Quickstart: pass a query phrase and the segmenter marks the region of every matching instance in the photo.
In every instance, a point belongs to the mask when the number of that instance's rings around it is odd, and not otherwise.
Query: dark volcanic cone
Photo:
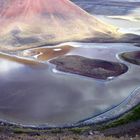
[[[13,50],[29,48],[49,44],[54,44],[67,41],[80,41],[93,40],[96,42],[100,41],[101,43],[105,40],[115,39],[120,37],[120,34],[118,33],[116,28],[110,25],[104,23],[98,20],[94,17],[90,15],[80,8],[68,0],[34,0],[36,1],[30,0],[4,0],[1,5],[0,12],[0,42],[1,50],[7,49],[9,50]]]

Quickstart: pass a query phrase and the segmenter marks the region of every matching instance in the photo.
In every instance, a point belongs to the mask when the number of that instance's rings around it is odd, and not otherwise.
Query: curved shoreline
[[[92,125],[100,123],[103,123],[112,120],[116,119],[122,115],[126,113],[132,109],[140,103],[140,86],[138,87],[130,93],[131,94],[120,103],[112,108],[109,109],[95,116],[92,116],[83,120],[79,121],[75,123],[62,125],[59,126],[55,125],[50,125],[46,123],[47,124],[35,125],[26,125],[16,122],[9,121],[2,119],[0,119],[0,124],[3,124],[13,126],[26,128],[39,129],[43,129],[60,128],[66,128],[79,127],[88,125]],[[3,53],[0,53],[0,55],[3,55],[5,57],[11,57],[11,55]],[[31,59],[30,61],[34,64],[38,63],[40,63],[36,61]],[[23,61],[27,61],[24,57]],[[17,57],[14,57],[14,59],[17,59]]]
[[[43,129],[60,128],[64,128],[79,127],[88,125],[92,125],[100,123],[103,123],[112,120],[116,119],[122,115],[126,113],[132,109],[140,103],[140,86],[138,87],[130,93],[131,94],[120,103],[112,108],[109,109],[95,116],[92,116],[83,120],[79,121],[75,123],[62,125],[59,126],[55,125],[50,125],[46,123],[47,124],[35,125],[26,125],[16,122],[9,121],[2,119],[0,119],[0,123],[3,124],[10,125],[18,127],[28,128],[37,129]],[[28,63],[27,62],[25,62],[29,60],[31,64],[35,65],[40,63],[41,65],[45,64],[43,63],[41,63],[33,59],[29,59],[29,58],[26,59],[21,57],[21,58],[24,63]],[[19,58],[18,57],[8,54],[1,52],[0,55],[2,55],[5,59],[5,57],[7,58],[11,57],[15,60]]]
[[[82,122],[79,122],[79,125],[86,125],[95,124],[107,122],[107,121],[115,119],[119,117],[132,109],[140,103],[139,99],[140,97],[140,87],[139,87],[134,90],[133,91],[126,99],[116,106],[111,109],[106,111],[106,112],[100,114],[94,117],[92,117]]]
[[[117,119],[118,118],[128,112],[135,107],[140,103],[139,98],[140,100],[140,87],[138,87],[123,101],[118,105],[102,113],[92,117],[86,119],[78,122],[76,123],[70,124],[66,124],[61,126],[45,124],[41,125],[26,125],[19,123],[11,122],[6,120],[0,119],[0,123],[1,125],[5,125],[19,127],[25,128],[38,129],[46,129],[65,128],[81,127],[83,126],[100,124],[108,121]]]

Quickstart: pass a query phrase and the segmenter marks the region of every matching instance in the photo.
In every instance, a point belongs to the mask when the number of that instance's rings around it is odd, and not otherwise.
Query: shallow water
[[[140,67],[125,61],[118,58],[118,54],[123,52],[140,50],[140,48],[135,46],[131,44],[118,44],[120,43],[110,44],[112,43],[107,44],[79,43],[66,43],[69,45],[75,46],[75,48],[70,50],[66,55],[78,55],[86,57],[117,62],[121,62],[127,65],[129,69],[127,72],[111,80],[102,80],[81,76],[74,74],[66,73],[55,70],[55,66],[51,64],[47,61],[41,61],[43,66],[43,67],[36,63],[35,65],[27,64],[20,61],[11,59],[11,60],[1,56],[0,61],[0,118],[8,121],[30,125],[39,125],[43,124],[54,125],[63,125],[69,123],[74,123],[92,116],[94,116],[103,112],[122,102],[125,98],[129,96],[132,91],[140,86],[140,76],[139,78]],[[37,57],[31,56],[31,58],[37,61]]]

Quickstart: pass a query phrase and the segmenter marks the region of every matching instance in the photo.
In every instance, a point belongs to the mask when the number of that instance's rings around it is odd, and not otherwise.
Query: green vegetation
[[[114,127],[125,124],[135,121],[139,120],[140,118],[140,105],[137,106],[131,111],[125,114],[116,120],[113,121],[106,124],[100,127],[102,127],[102,129],[106,129],[109,128]]]
[[[87,132],[92,129],[91,128],[90,126],[85,127],[87,126],[83,127],[79,127],[68,129],[75,134],[81,134],[85,132]]]
[[[37,130],[30,129],[18,128],[12,128],[11,131],[16,134],[25,134],[23,133],[27,134],[40,132]]]
[[[10,127],[8,130],[16,134],[31,134],[36,133],[34,134],[41,133],[46,134],[44,133],[48,134],[51,133],[52,134],[56,134],[60,133],[71,132],[75,134],[81,134],[90,130],[92,128],[90,126],[86,126],[84,127],[80,127],[72,128],[68,129],[70,128],[64,129],[59,129],[59,128],[47,130],[46,128],[46,130],[42,130],[30,129],[21,128],[15,127]]]
[[[47,133],[55,134],[62,133],[62,130],[58,128],[54,129],[49,129],[51,130],[46,129],[40,130],[36,129],[24,128],[14,127],[10,127],[9,130],[14,133],[17,134],[37,134],[35,135],[42,134],[49,134]]]

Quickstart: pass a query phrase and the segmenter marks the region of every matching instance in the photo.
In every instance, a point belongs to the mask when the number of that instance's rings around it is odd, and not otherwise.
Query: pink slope
[[[115,37],[118,35],[115,28],[109,25],[103,23],[99,21],[94,17],[90,15],[80,8],[68,0],[8,0],[1,6],[0,15],[0,25],[1,23],[0,32],[0,44],[1,48],[14,47],[20,47],[24,48],[32,47],[44,44],[50,44],[68,41],[77,41],[89,39],[100,38],[100,36],[103,38]],[[32,38],[36,39],[36,42],[27,43],[24,41],[19,42],[17,38],[25,39]],[[13,30],[15,33],[15,29],[17,33],[18,31],[18,35],[13,35]]]

